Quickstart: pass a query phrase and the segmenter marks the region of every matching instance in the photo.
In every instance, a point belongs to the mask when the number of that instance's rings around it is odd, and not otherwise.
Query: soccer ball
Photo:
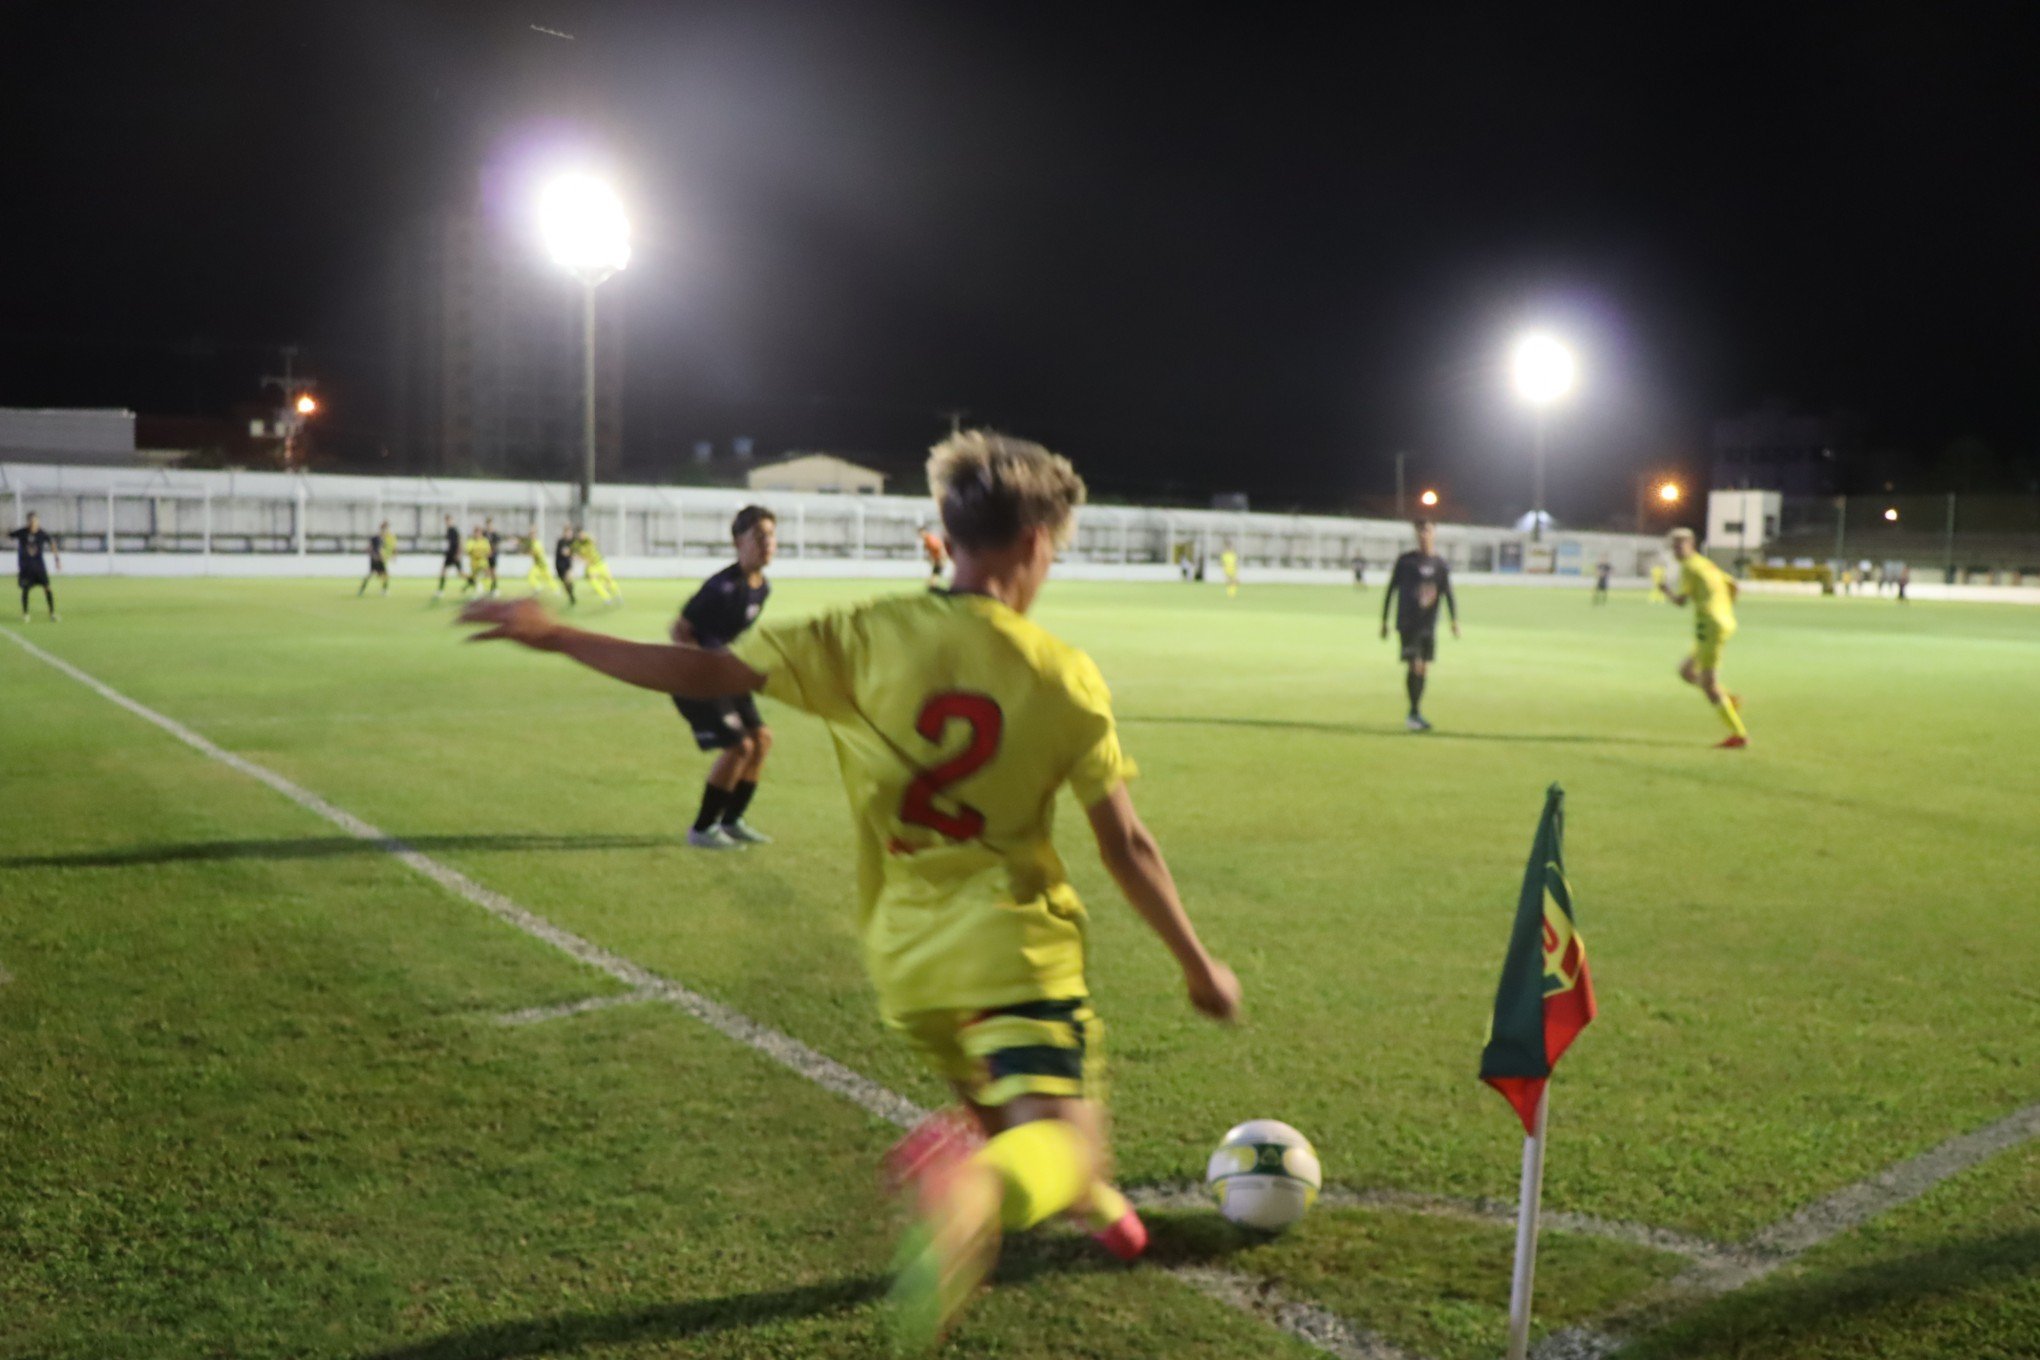
[[[1223,1216],[1236,1223],[1268,1232],[1280,1232],[1300,1220],[1314,1203],[1322,1184],[1320,1161],[1310,1141],[1296,1129],[1277,1120],[1251,1120],[1228,1131],[1208,1162],[1207,1183]]]

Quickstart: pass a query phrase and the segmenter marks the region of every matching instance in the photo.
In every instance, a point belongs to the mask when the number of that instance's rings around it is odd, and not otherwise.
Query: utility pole
[[[313,380],[294,374],[294,363],[299,351],[297,344],[287,344],[280,347],[283,371],[282,376],[268,375],[261,380],[264,387],[274,385],[280,389],[283,399],[283,413],[279,423],[283,439],[283,462],[286,470],[295,470],[297,441],[307,416],[317,408],[301,406],[301,399],[307,398],[315,384]]]
[[[1406,451],[1399,450],[1394,453],[1395,473],[1395,515],[1397,520],[1405,519],[1405,469]]]

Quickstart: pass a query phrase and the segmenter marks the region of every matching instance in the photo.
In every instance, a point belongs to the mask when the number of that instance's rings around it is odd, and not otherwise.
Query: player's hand
[[[1383,641],[1387,639],[1389,630],[1386,622],[1384,621],[1381,626],[1380,631],[1380,637]]]
[[[1201,966],[1186,970],[1185,979],[1191,1003],[1196,1010],[1208,1017],[1224,1023],[1236,1021],[1239,1014],[1242,996],[1240,984],[1230,968],[1222,962],[1206,958]]]
[[[1454,638],[1457,639],[1461,637],[1461,633],[1460,626],[1455,619],[1451,621],[1451,631]]]
[[[471,602],[464,607],[457,619],[458,623],[479,626],[482,630],[470,636],[467,641],[509,640],[543,651],[562,627],[537,601],[530,599],[508,601],[483,600]]]

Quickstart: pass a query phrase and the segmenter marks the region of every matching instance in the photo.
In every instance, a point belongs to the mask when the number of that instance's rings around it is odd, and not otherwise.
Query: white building
[[[883,474],[829,454],[814,453],[794,456],[752,469],[747,475],[747,486],[754,490],[875,495],[883,494],[885,479]]]

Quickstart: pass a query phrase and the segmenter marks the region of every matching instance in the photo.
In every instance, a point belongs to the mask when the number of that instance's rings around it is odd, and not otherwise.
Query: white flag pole
[[[1511,1292],[1507,1360],[1525,1360],[1528,1345],[1545,1148],[1546,1119],[1549,1087],[1548,1081],[1538,1097],[1534,1132],[1525,1138],[1519,1197],[1519,1209]]]

